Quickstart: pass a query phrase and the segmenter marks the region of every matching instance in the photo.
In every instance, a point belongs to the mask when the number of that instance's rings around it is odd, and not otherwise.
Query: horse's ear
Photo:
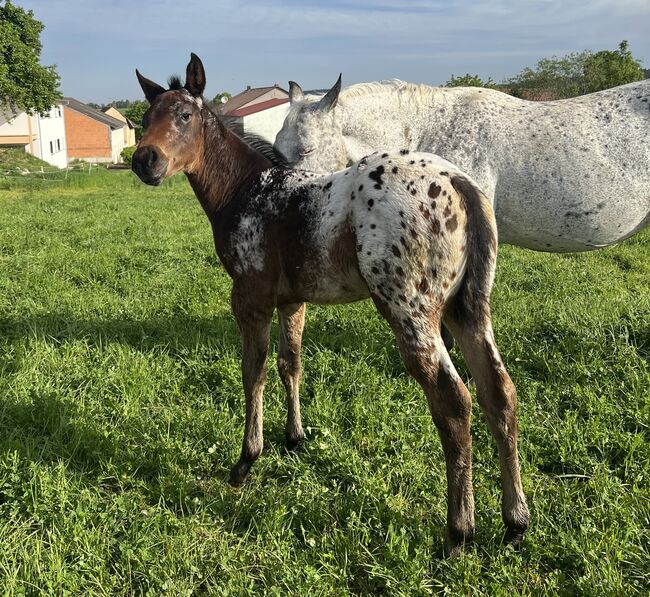
[[[203,93],[206,84],[205,71],[202,62],[196,54],[191,53],[191,58],[186,70],[186,79],[185,88],[195,97],[200,97]]]
[[[291,104],[295,102],[304,100],[304,93],[302,89],[299,84],[293,81],[289,81],[289,100]]]
[[[333,109],[337,104],[341,88],[341,74],[340,74],[335,84],[319,102],[318,107],[320,109],[328,111]]]
[[[154,101],[156,97],[165,91],[165,89],[159,85],[143,76],[136,68],[136,75],[146,98],[150,104]]]

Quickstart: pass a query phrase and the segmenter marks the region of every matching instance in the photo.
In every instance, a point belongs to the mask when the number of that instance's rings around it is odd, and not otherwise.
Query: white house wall
[[[29,124],[27,115],[24,111],[16,116],[10,115],[0,112],[0,136],[12,136],[29,135]]]
[[[289,109],[289,103],[285,103],[253,114],[247,115],[243,117],[243,124],[244,132],[251,132],[261,136],[272,143],[282,126]]]
[[[117,164],[122,162],[121,153],[125,146],[124,130],[121,128],[119,129],[111,130],[110,134],[111,136],[111,140],[112,162]]]
[[[54,166],[61,168],[66,167],[68,162],[65,130],[64,111],[62,106],[56,106],[51,109],[47,115],[43,117],[36,115],[32,117],[32,129],[38,135],[38,139],[34,144],[34,155]]]

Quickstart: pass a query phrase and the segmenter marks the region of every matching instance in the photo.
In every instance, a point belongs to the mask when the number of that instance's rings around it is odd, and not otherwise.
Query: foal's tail
[[[455,296],[452,307],[459,318],[465,319],[483,316],[485,306],[489,306],[489,301],[496,268],[497,242],[497,231],[495,215],[490,202],[483,192],[468,178],[458,175],[451,177],[451,184],[462,199],[466,210],[468,227],[466,245],[466,251],[467,259],[464,278]]]

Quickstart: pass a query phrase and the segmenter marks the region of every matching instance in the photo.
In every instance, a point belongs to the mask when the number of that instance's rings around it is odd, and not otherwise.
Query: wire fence
[[[89,175],[100,170],[107,170],[106,166],[99,164],[80,162],[68,166],[64,169],[50,170],[46,170],[42,167],[37,170],[31,170],[24,167],[18,166],[8,169],[0,169],[0,177],[5,178],[23,179],[36,178],[53,182],[62,182],[66,180],[70,173],[85,173]]]

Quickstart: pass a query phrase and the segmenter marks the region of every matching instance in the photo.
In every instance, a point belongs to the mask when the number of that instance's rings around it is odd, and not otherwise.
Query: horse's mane
[[[434,94],[436,88],[430,86],[410,83],[397,79],[390,80],[355,84],[343,89],[340,95],[340,99],[343,103],[347,99],[352,99],[373,94],[392,93],[406,93],[421,96],[428,96]]]
[[[288,163],[284,155],[275,149],[273,144],[261,136],[250,132],[245,132],[241,133],[234,128],[233,124],[228,122],[224,125],[234,132],[241,139],[251,147],[263,155],[275,166],[288,166]]]
[[[274,166],[289,166],[286,158],[278,151],[274,147],[273,143],[258,134],[244,131],[240,132],[236,127],[234,121],[223,119],[214,107],[205,101],[204,106],[227,128],[233,132],[248,145],[268,159]]]
[[[173,75],[168,78],[168,82],[169,90],[179,90],[184,88],[184,86],[179,76],[177,75]]]

